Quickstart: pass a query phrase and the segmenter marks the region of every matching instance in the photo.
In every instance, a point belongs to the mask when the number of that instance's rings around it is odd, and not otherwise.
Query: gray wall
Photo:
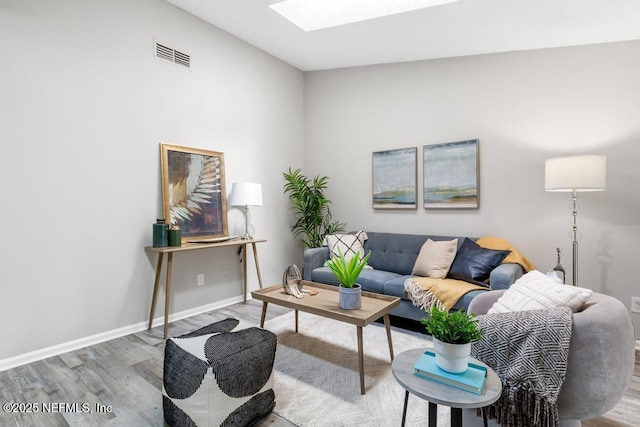
[[[148,318],[156,258],[142,250],[152,244],[151,225],[161,213],[159,143],[163,142],[224,152],[228,193],[232,182],[251,181],[263,183],[264,206],[251,209],[257,236],[269,239],[258,247],[264,283],[278,283],[285,265],[300,261],[300,250],[289,231],[287,201],[282,192],[282,173],[288,166],[301,167],[303,160],[303,73],[161,0],[114,0],[92,1],[3,0],[0,5],[0,38],[4,43],[0,80],[0,119],[3,243],[0,247],[2,297],[0,303],[2,344],[0,360],[141,324]],[[209,304],[241,300],[241,269],[235,248],[174,255],[172,314]],[[153,57],[155,39],[192,56],[191,72]],[[229,209],[229,233],[239,234],[244,225],[241,211]],[[250,288],[257,288],[255,269],[250,263]],[[196,274],[205,273],[206,285],[197,287]],[[155,314],[161,316],[164,300],[161,294]],[[223,268],[228,270],[226,279],[220,276]]]
[[[563,247],[563,265],[571,275],[571,198],[569,193],[549,193],[544,191],[544,160],[555,156],[588,153],[603,154],[608,157],[608,184],[605,193],[583,193],[579,195],[580,266],[579,285],[617,297],[629,307],[631,295],[640,296],[635,267],[637,260],[635,247],[640,238],[640,199],[638,195],[640,146],[640,41],[622,43],[480,56],[314,72],[305,74],[305,162],[309,173],[331,176],[329,193],[336,217],[348,223],[349,229],[427,233],[448,235],[499,236],[507,239],[544,271],[556,265],[556,246]],[[422,190],[422,146],[476,138],[480,140],[481,201],[479,210],[433,210],[395,211],[373,210],[371,200],[372,151],[418,146],[418,183]],[[640,315],[634,315],[636,331],[640,330]]]
[[[608,191],[581,197],[581,285],[616,296],[628,305],[630,295],[640,295],[634,276],[634,243],[639,238],[638,159],[640,79],[640,42],[463,58],[309,73],[305,74],[160,0],[45,1],[1,0],[0,38],[5,41],[0,76],[0,174],[3,184],[2,296],[0,303],[2,342],[0,366],[92,339],[116,335],[144,326],[150,305],[155,259],[142,249],[151,244],[151,225],[161,213],[159,142],[224,152],[228,192],[233,181],[261,181],[266,205],[251,209],[258,236],[269,240],[259,247],[264,283],[277,283],[285,265],[301,262],[300,248],[289,232],[290,217],[281,174],[288,167],[304,167],[305,173],[331,176],[329,192],[336,215],[352,228],[438,234],[497,235],[507,238],[544,270],[555,264],[555,246],[564,247],[563,265],[570,270],[570,197],[566,194],[543,192],[543,163],[550,156],[573,153],[603,153],[609,159]],[[371,155],[373,151],[460,140],[479,137],[481,157],[481,209],[474,211],[374,211],[371,207]],[[222,304],[241,300],[241,273],[235,249],[175,255],[172,313],[186,313],[208,304]],[[191,72],[153,58],[154,39],[192,55]],[[229,232],[238,235],[244,226],[240,211],[229,209]],[[195,286],[198,273],[205,273],[206,285]],[[257,288],[255,273],[249,268],[250,288]],[[165,302],[160,294],[157,316]]]

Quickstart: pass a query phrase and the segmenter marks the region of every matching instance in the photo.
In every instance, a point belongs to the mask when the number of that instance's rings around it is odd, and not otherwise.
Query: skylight
[[[281,2],[270,5],[272,9],[305,31],[310,31],[352,23],[421,9],[454,2],[459,0],[286,0]]]

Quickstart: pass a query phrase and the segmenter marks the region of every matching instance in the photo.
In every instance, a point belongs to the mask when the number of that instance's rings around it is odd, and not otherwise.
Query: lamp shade
[[[262,197],[261,184],[257,183],[233,183],[229,203],[233,206],[262,206]]]
[[[606,186],[606,157],[599,155],[581,155],[577,156],[560,157],[549,159],[545,162],[545,187],[546,191],[561,191],[570,192],[575,190],[579,192],[594,191],[603,191]]]

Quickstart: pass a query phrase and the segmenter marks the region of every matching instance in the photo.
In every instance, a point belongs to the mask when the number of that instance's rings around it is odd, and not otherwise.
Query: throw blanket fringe
[[[439,279],[427,277],[413,277],[406,280],[404,286],[407,293],[414,305],[424,310],[429,311],[434,305],[441,309],[449,310],[456,304],[459,299],[467,293],[474,290],[488,290],[487,288],[456,279]]]
[[[503,389],[500,400],[486,408],[487,416],[506,427],[559,427],[557,400],[566,372],[572,322],[572,313],[568,307],[550,309],[485,315],[479,316],[479,324],[483,331],[483,339],[472,345],[472,355],[494,369],[503,382]]]
[[[528,390],[517,390],[513,391],[510,387],[504,387],[501,396],[499,400],[485,409],[488,418],[494,420],[502,426],[522,427],[545,426],[559,426],[559,418],[556,405],[543,398],[537,398]],[[481,409],[477,409],[477,415],[482,416]]]

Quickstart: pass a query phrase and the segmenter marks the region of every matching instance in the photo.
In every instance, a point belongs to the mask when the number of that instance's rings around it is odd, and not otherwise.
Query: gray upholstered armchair
[[[558,397],[558,407],[561,426],[579,426],[582,420],[593,419],[612,409],[624,394],[628,387],[633,374],[635,362],[635,341],[632,323],[627,309],[619,300],[603,294],[593,293],[581,309],[573,315],[572,332],[567,363],[566,377]],[[485,314],[494,303],[505,291],[498,290],[484,293],[474,298],[469,307],[469,311],[478,314]],[[475,416],[475,411],[464,410],[464,425],[482,425],[482,419]]]

